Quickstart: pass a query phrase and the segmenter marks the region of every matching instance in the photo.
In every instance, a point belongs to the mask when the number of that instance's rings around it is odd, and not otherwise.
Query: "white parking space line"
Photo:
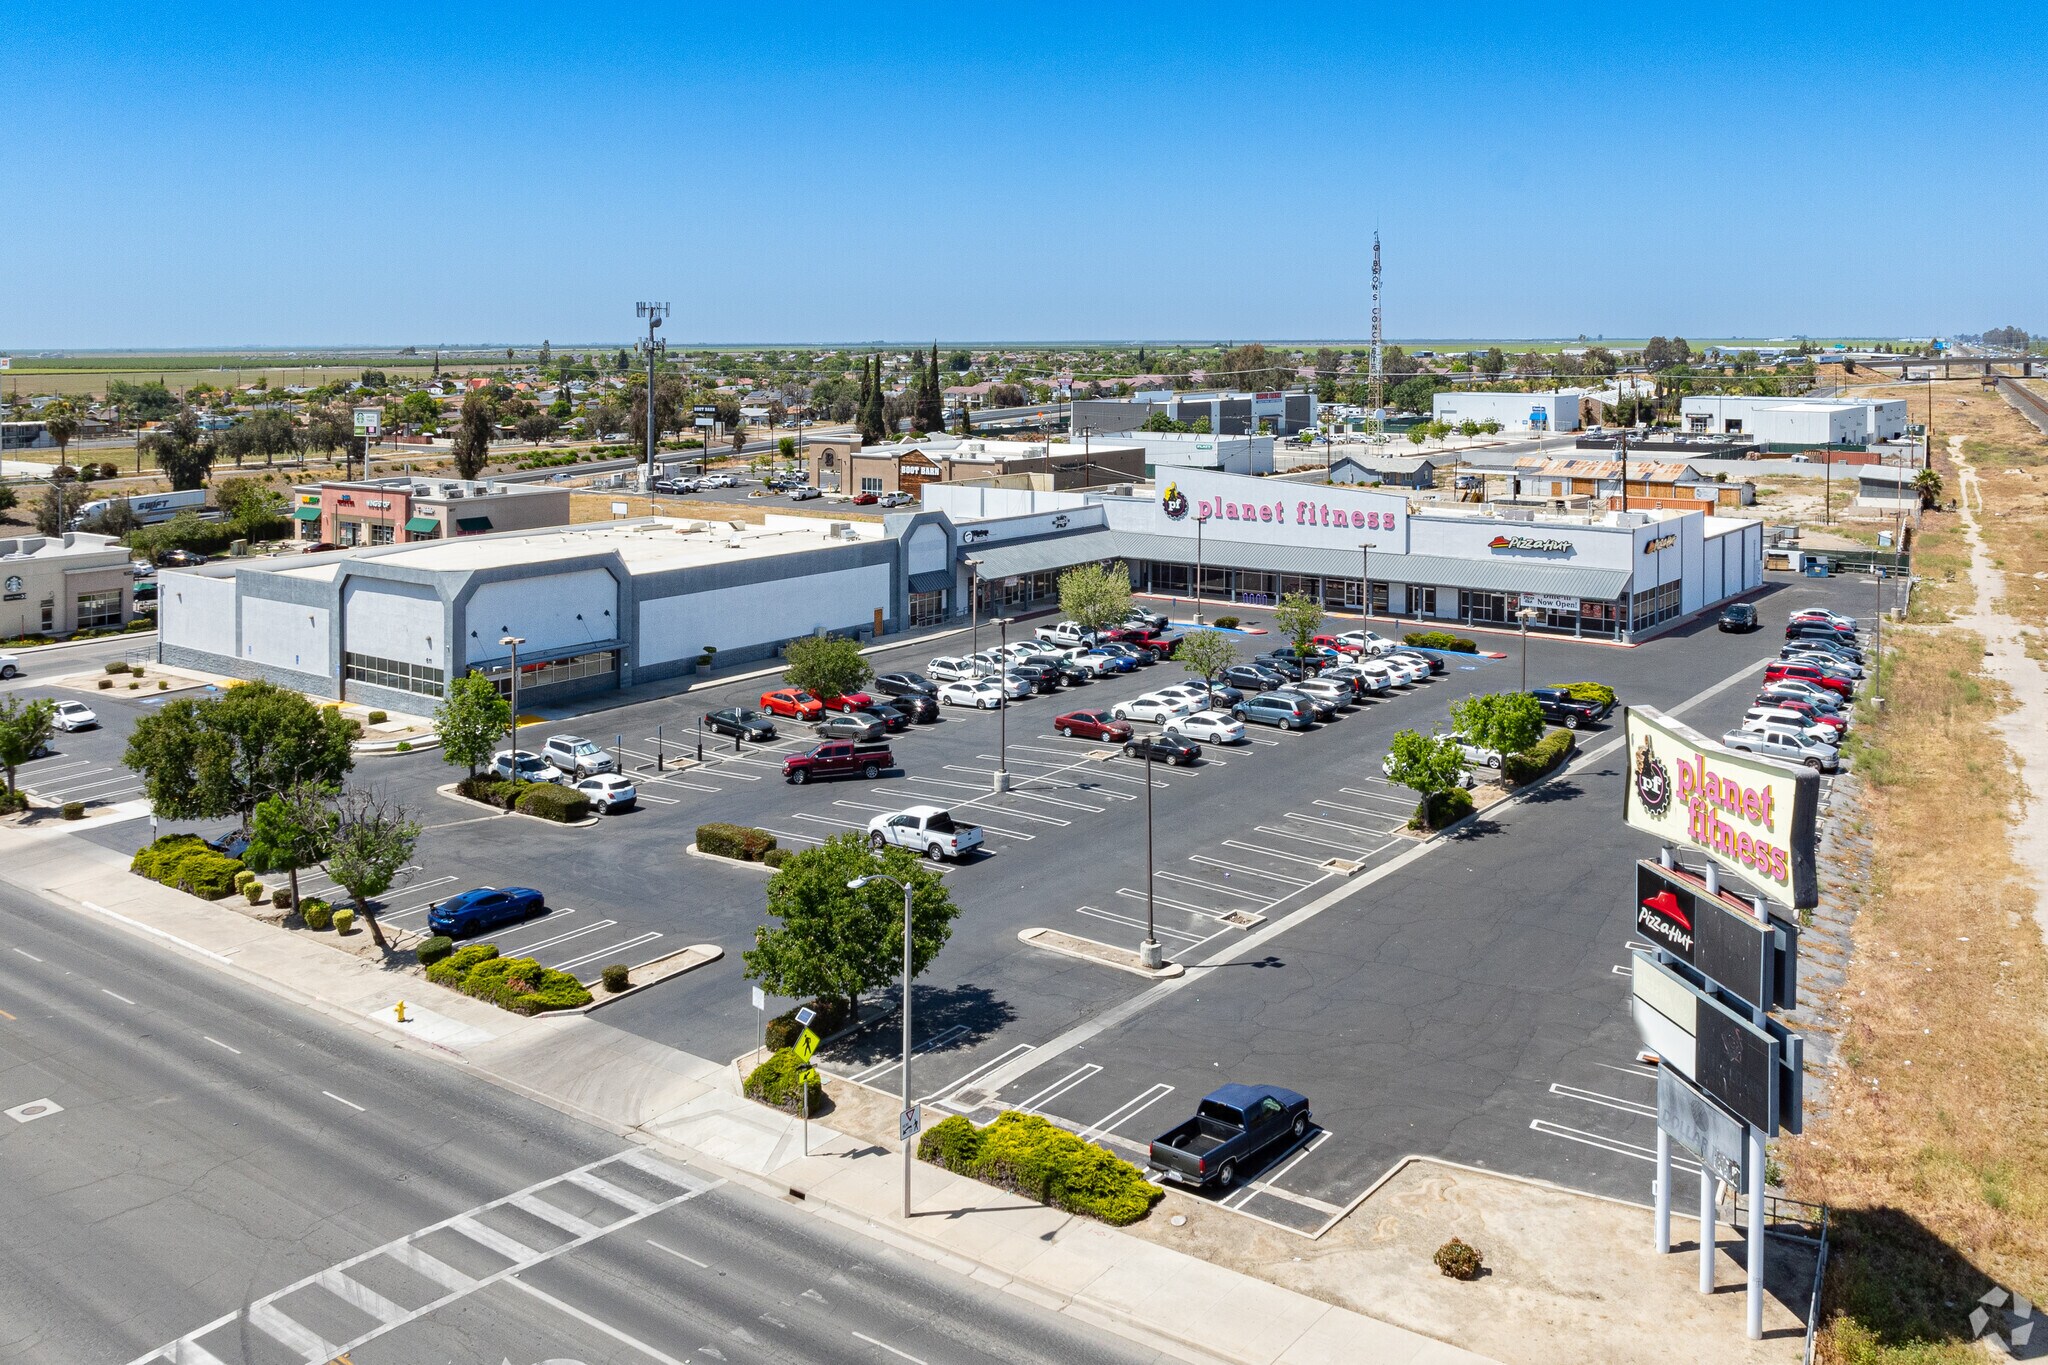
[[[1384,835],[1389,832],[1386,828],[1361,826],[1295,811],[1286,811],[1284,818],[1300,820],[1319,827],[1332,828],[1354,833],[1373,835]]]
[[[1068,1075],[1017,1106],[1023,1112],[1034,1112],[1039,1105],[1047,1103],[1084,1082],[1104,1069],[1098,1064],[1088,1063],[1079,1067]]]
[[[1235,899],[1247,900],[1264,905],[1269,905],[1284,897],[1260,894],[1242,888],[1164,870],[1156,870],[1154,874],[1155,880],[1165,880],[1217,892]]]
[[[1076,907],[1076,913],[1137,929],[1146,928],[1144,920],[1113,913],[1090,906]],[[1158,937],[1177,940],[1192,946],[1203,944],[1218,935],[1200,936],[1155,924],[1152,931]]]
[[[928,1365],[925,1361],[886,1343],[857,1331],[852,1331],[850,1335],[863,1342],[874,1346],[914,1365]]]
[[[858,822],[803,812],[794,814],[793,819],[815,823],[829,825],[865,832],[868,826],[865,821]]]
[[[1392,818],[1398,814],[1396,810],[1352,805],[1319,798],[1311,803],[1320,808],[1361,815],[1374,815]]]
[[[943,1047],[955,1039],[965,1035],[968,1031],[965,1027],[955,1025],[913,1047],[913,1056],[924,1054]],[[894,1056],[850,1076],[849,1079],[859,1083],[871,1083],[874,1078],[900,1067],[902,1058]]]
[[[1079,1135],[1085,1140],[1094,1135],[1110,1136],[1115,1129],[1172,1092],[1176,1087],[1159,1082],[1087,1127],[1081,1129]]]
[[[1262,1193],[1299,1200],[1301,1198],[1279,1188],[1276,1182],[1331,1136],[1329,1130],[1319,1128],[1290,1158],[1284,1153],[1279,1159],[1281,1163],[1256,1179],[1248,1181],[1243,1192],[1219,1202],[1226,1208],[1241,1210],[1256,1196]],[[1230,1199],[1238,1201],[1233,1204]]]
[[[518,953],[526,955],[617,926],[618,920],[606,918],[584,923],[579,927],[536,940],[522,943],[515,942],[508,937],[503,941],[511,944]]]
[[[1221,921],[1230,911],[1207,908],[1157,894],[1156,889],[1151,898],[1154,904],[1170,907],[1200,918]],[[1118,897],[1143,902],[1148,898],[1142,889],[1119,887],[1116,892]]]
[[[1322,858],[1309,857],[1234,840],[1224,840],[1220,846],[1246,852],[1279,858],[1285,861],[1303,864],[1312,867],[1318,867],[1326,860]]]
[[[1271,826],[1260,825],[1255,827],[1255,832],[1273,835],[1298,842],[1336,849],[1340,851],[1356,855],[1363,852],[1353,844],[1341,843]]]
[[[1010,1060],[1033,1050],[1033,1045],[1019,1044],[1013,1046],[995,1058],[978,1065],[954,1080],[922,1097],[926,1102],[938,1100],[969,1084],[977,1078]]]
[[[824,840],[816,836],[781,830],[767,827],[763,827],[768,833],[776,835],[780,839],[787,839],[805,843],[822,844]]]
[[[639,801],[671,806],[682,804],[682,800],[678,798],[657,795],[647,790],[644,785],[636,785],[636,796]]]
[[[657,931],[651,931],[632,938],[609,945],[604,949],[575,958],[550,964],[557,970],[569,971],[600,959],[613,958],[631,949],[660,939],[663,935]],[[646,961],[655,960],[649,957]]]
[[[1530,1127],[1533,1131],[1594,1147],[1615,1154],[1654,1163],[1656,1157],[1654,1150],[1603,1135],[1541,1120],[1531,1120]],[[1673,1167],[1696,1175],[1700,1168],[1697,1162],[1685,1159],[1678,1150],[1673,1152]]]
[[[1250,875],[1299,887],[1313,885],[1313,879],[1296,876],[1229,862],[1204,855],[1197,854],[1188,856],[1188,861],[1202,865]]]
[[[1559,1083],[1552,1083],[1548,1088],[1550,1093],[1563,1097],[1616,1110],[1636,1116],[1654,1119],[1658,1116],[1655,1104],[1646,1104]]]

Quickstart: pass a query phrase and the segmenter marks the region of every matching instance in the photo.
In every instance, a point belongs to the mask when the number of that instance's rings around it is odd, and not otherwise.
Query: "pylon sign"
[[[1738,994],[1745,1003],[1760,1009],[1790,1009],[1796,1006],[1798,924],[1764,913],[1725,892],[1709,895],[1704,882],[1684,871],[1646,860],[1637,863],[1636,894],[1636,933],[1651,944],[1696,967],[1701,973]]]

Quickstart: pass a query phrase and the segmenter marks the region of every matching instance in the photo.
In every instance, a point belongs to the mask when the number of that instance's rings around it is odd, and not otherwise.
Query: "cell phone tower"
[[[1385,392],[1383,362],[1381,289],[1382,275],[1379,233],[1374,231],[1371,282],[1370,390],[1372,411],[1368,423],[1369,439],[1374,442],[1385,441]]]

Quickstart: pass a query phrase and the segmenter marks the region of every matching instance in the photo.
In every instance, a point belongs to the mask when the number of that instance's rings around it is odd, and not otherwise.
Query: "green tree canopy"
[[[958,911],[942,879],[905,848],[871,851],[858,831],[835,836],[819,847],[790,855],[767,888],[767,914],[780,923],[755,929],[755,947],[744,952],[745,974],[778,995],[836,997],[853,1006],[862,992],[892,980],[900,973],[902,960],[902,892],[887,882],[874,882],[856,891],[847,886],[851,880],[876,872],[886,873],[912,888],[912,976],[923,973],[946,942]]]
[[[1431,799],[1458,786],[1464,767],[1463,755],[1457,742],[1447,736],[1425,736],[1414,730],[1401,730],[1394,735],[1390,749],[1392,761],[1387,772],[1390,780],[1417,792],[1422,798],[1417,810],[1424,824],[1428,824]]]
[[[204,439],[196,417],[188,406],[163,428],[147,437],[141,447],[151,454],[174,490],[185,491],[204,487],[214,462],[215,450],[211,442]]]
[[[785,651],[787,663],[784,680],[822,700],[856,691],[873,677],[873,670],[855,640],[826,636],[814,636],[791,641]]]
[[[246,830],[253,809],[268,797],[302,783],[337,788],[352,766],[351,746],[361,729],[337,709],[316,707],[301,694],[266,682],[235,683],[218,699],[180,698],[138,721],[129,738],[122,763],[139,774],[156,815],[171,820],[203,820],[235,816]]]
[[[1220,631],[1204,630],[1186,633],[1173,659],[1191,674],[1201,678],[1206,686],[1213,685],[1215,678],[1239,658],[1237,645],[1232,637]]]
[[[1543,738],[1545,725],[1540,707],[1535,698],[1523,692],[1472,695],[1451,706],[1451,720],[1468,743],[1505,754],[1525,752]]]
[[[454,441],[453,458],[459,476],[465,480],[477,480],[488,463],[490,446],[494,435],[495,412],[491,401],[482,391],[473,391],[463,400],[459,427]]]
[[[466,765],[469,776],[474,777],[480,765],[489,760],[511,725],[511,706],[485,675],[474,669],[449,684],[446,696],[433,713],[443,762]]]
[[[332,794],[322,787],[301,783],[265,798],[253,811],[250,841],[241,859],[252,870],[262,874],[284,872],[288,877],[293,907],[299,905],[299,870],[319,863],[329,855],[334,829],[334,817],[326,802]]]
[[[33,760],[50,738],[54,729],[54,702],[45,699],[28,700],[17,694],[0,695],[0,769],[4,769],[7,790],[11,793],[16,790],[16,769]]]
[[[1129,615],[1132,603],[1130,574],[1121,561],[1108,565],[1094,564],[1077,566],[1062,572],[1058,582],[1060,608],[1067,618],[1091,634],[1119,624]]]
[[[1274,612],[1275,622],[1283,634],[1287,636],[1297,658],[1305,657],[1312,648],[1312,637],[1320,631],[1325,616],[1320,603],[1309,595],[1299,592],[1284,594]]]
[[[369,792],[357,791],[345,793],[333,801],[330,847],[325,862],[328,876],[349,894],[378,948],[389,951],[382,933],[373,899],[389,889],[411,861],[422,826],[400,802]]]

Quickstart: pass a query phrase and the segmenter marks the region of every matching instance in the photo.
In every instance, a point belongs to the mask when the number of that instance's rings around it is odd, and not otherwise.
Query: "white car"
[[[1477,775],[1471,768],[1461,768],[1456,779],[1457,786],[1469,790],[1477,783]],[[1383,774],[1392,780],[1393,764],[1393,755],[1389,753],[1383,757],[1382,766]]]
[[[1792,613],[1791,619],[1819,617],[1839,626],[1852,630],[1859,629],[1858,618],[1841,613],[1827,608],[1818,607],[1805,609]]]
[[[1198,712],[1169,721],[1162,727],[1163,733],[1202,742],[1218,744],[1233,744],[1243,741],[1246,733],[1244,724],[1224,712],[1211,710]]]
[[[11,679],[20,674],[20,668],[18,658],[10,654],[0,654],[0,679]]]
[[[1806,721],[1767,718],[1747,720],[1738,728],[1748,732],[1760,734],[1780,734],[1833,746],[1836,737],[1831,727]]]
[[[960,706],[982,709],[996,709],[1002,704],[1002,690],[992,681],[955,681],[940,686],[937,699],[941,705]]]
[[[564,776],[561,771],[536,752],[524,750],[497,751],[491,762],[489,772],[494,778],[542,783],[560,783]]]
[[[615,773],[603,773],[574,782],[574,789],[586,797],[593,808],[606,815],[634,806],[637,801],[637,790],[630,779]]]
[[[1348,683],[1316,677],[1306,679],[1290,685],[1290,690],[1327,701],[1339,709],[1354,705],[1356,701],[1355,693]]]
[[[95,727],[99,724],[96,713],[82,702],[67,700],[56,702],[53,710],[52,723],[56,729],[72,732]]]
[[[926,671],[927,676],[938,682],[971,681],[981,676],[981,670],[969,659],[957,656],[940,656],[929,661]]]
[[[978,670],[978,676],[992,676],[1004,669],[1010,661],[1000,650],[990,649],[966,656],[968,662]]]
[[[1026,699],[1035,694],[1036,686],[1032,681],[1016,673],[1005,671],[1000,676],[1000,680],[994,677],[986,679],[992,686],[996,686],[1012,700]]]
[[[1497,770],[1503,767],[1504,757],[1499,751],[1470,743],[1464,735],[1454,732],[1449,736],[1459,744],[1462,755],[1467,763],[1480,767]]]
[[[1784,707],[1755,705],[1745,712],[1741,728],[1751,728],[1757,722],[1771,723],[1814,732],[1814,737],[1833,744],[1840,733],[1836,727],[1822,724],[1797,711]]]
[[[1784,677],[1766,684],[1762,690],[1763,695],[1786,697],[1818,704],[1825,703],[1832,709],[1839,709],[1842,698],[1832,690],[1800,678]]]
[[[1737,730],[1725,733],[1721,742],[1728,748],[1761,754],[1803,764],[1822,772],[1834,772],[1839,766],[1837,747],[1786,732],[1761,733],[1745,730]]]
[[[1110,672],[1119,671],[1109,655],[1090,649],[1068,651],[1067,657],[1076,665],[1088,671],[1091,677],[1099,677]]]
[[[1384,665],[1393,681],[1400,686],[1410,686],[1428,679],[1431,675],[1427,666],[1408,659],[1397,657],[1392,657],[1372,661]]]
[[[1383,667],[1375,669],[1367,666],[1377,661],[1366,660],[1359,663],[1346,664],[1327,669],[1319,676],[1332,681],[1341,681],[1358,692],[1382,695],[1391,690],[1393,683],[1392,675]]]
[[[1342,633],[1336,637],[1339,648],[1346,652],[1354,652],[1362,656],[1377,655],[1398,647],[1398,643],[1369,630]]]
[[[1197,704],[1185,698],[1148,694],[1114,705],[1111,714],[1119,720],[1162,723],[1192,715],[1197,711]]]
[[[1003,647],[999,652],[1005,655],[1012,662],[1019,661],[1045,652],[1045,643],[1034,639],[1027,641],[1014,641]]]
[[[1786,661],[1812,664],[1826,671],[1853,680],[1860,680],[1866,675],[1862,665],[1827,651],[1789,649],[1782,652],[1780,657]]]
[[[1150,695],[1166,698],[1178,698],[1195,703],[1198,710],[1207,704],[1209,697],[1208,690],[1199,682],[1190,682],[1170,685],[1159,689]]]

